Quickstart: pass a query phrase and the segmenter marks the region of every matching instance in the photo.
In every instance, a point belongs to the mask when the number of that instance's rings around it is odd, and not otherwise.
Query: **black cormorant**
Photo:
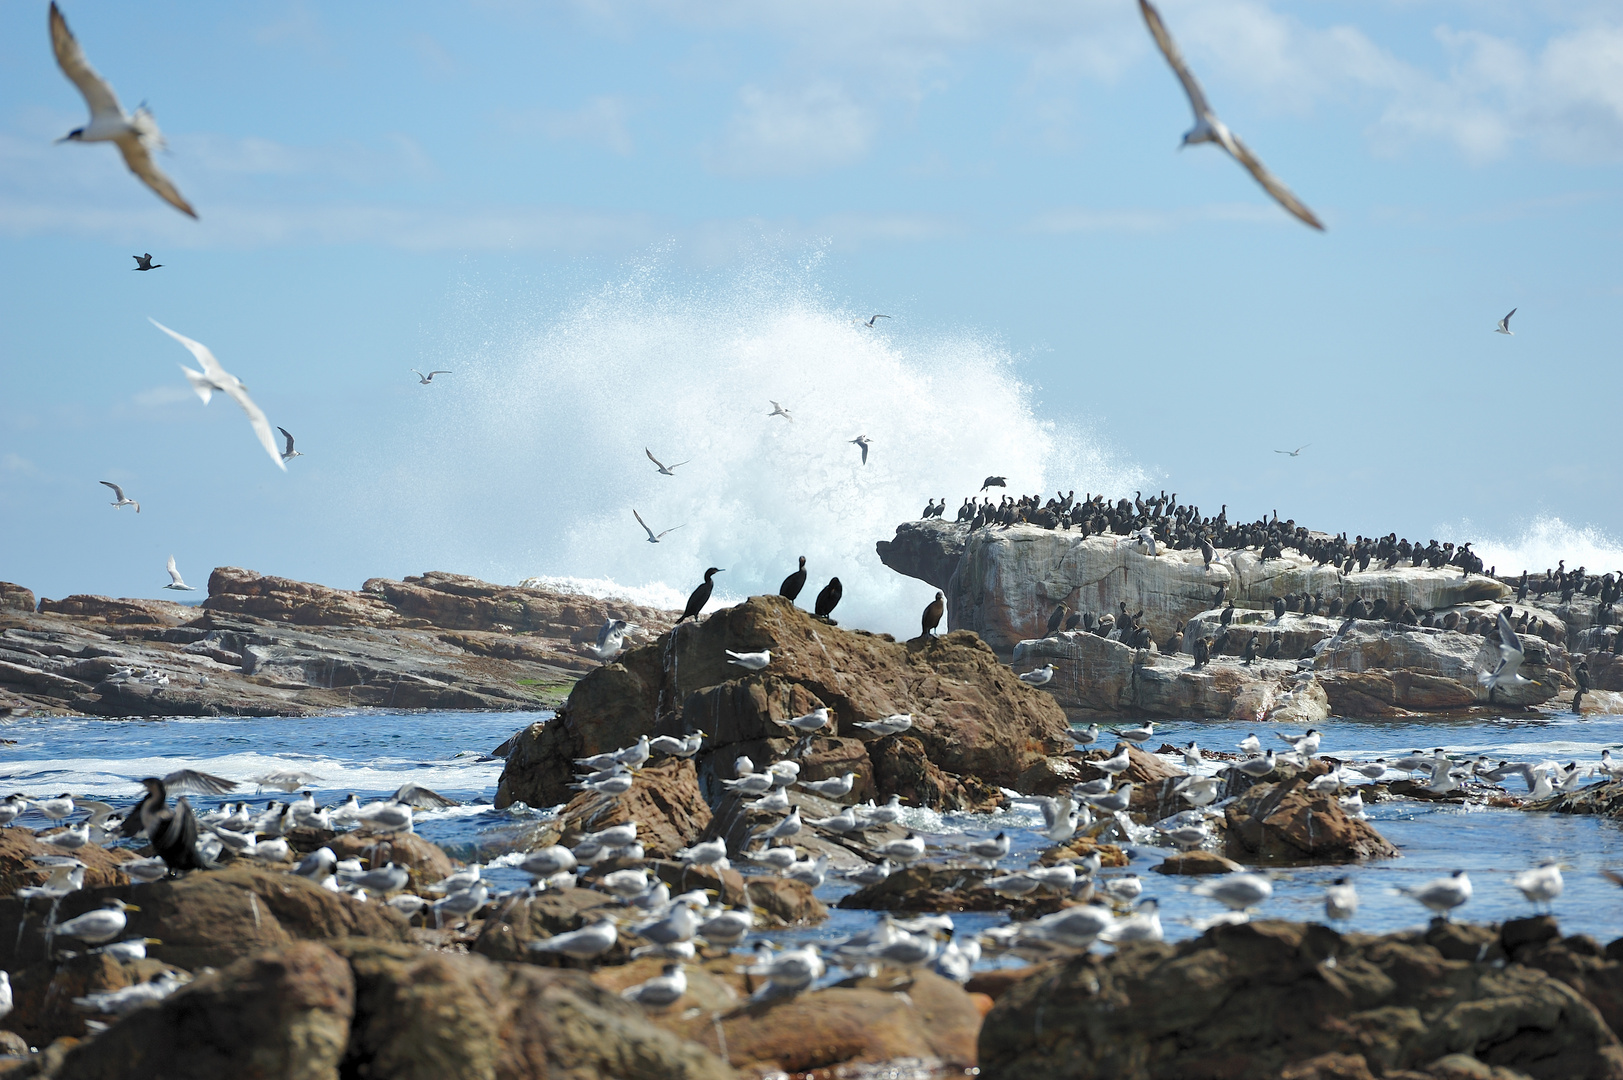
[[[843,587],[838,577],[833,577],[816,598],[814,608],[815,615],[826,620],[841,600],[843,593]]]
[[[933,601],[925,608],[922,614],[922,622],[921,637],[928,637],[936,630],[945,612],[944,596],[942,592],[938,590]]]
[[[792,601],[796,599],[807,581],[806,556],[799,556],[799,568],[785,578],[780,586],[779,595]]]
[[[126,820],[120,834],[130,839],[145,832],[155,852],[172,872],[211,868],[197,851],[198,827],[196,819],[184,797],[180,798],[174,807],[167,806],[167,790],[163,780],[151,776],[140,781],[148,793]]]
[[[689,618],[696,618],[708,602],[713,592],[713,575],[725,570],[712,567],[706,570],[704,574],[704,581],[690,595],[684,612],[677,622],[679,624]]]

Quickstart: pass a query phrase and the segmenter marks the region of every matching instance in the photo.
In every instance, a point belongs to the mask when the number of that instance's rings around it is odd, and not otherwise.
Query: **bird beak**
[[[142,942],[146,945],[162,945],[163,943],[162,939],[152,938],[145,938]]]
[[[139,906],[133,904],[125,903],[122,910],[127,911],[138,911],[140,910]]]

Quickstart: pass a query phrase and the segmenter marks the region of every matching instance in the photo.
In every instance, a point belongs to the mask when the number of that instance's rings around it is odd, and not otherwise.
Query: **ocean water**
[[[0,791],[45,796],[67,791],[125,806],[139,798],[138,778],[189,766],[239,780],[285,767],[319,774],[317,802],[337,802],[352,790],[364,799],[385,796],[410,779],[464,801],[464,806],[420,815],[416,831],[462,857],[492,860],[508,849],[514,835],[551,812],[545,808],[491,808],[502,763],[487,754],[513,733],[547,714],[423,713],[404,715],[363,712],[306,719],[25,720],[7,726],[2,734],[16,743],[0,748]],[[1363,899],[1352,929],[1379,932],[1423,926],[1429,913],[1394,890],[1465,868],[1476,893],[1459,915],[1472,921],[1495,921],[1529,914],[1532,908],[1510,884],[1512,876],[1548,856],[1567,862],[1566,891],[1553,908],[1567,931],[1587,933],[1604,942],[1623,936],[1623,893],[1599,872],[1623,867],[1623,824],[1592,817],[1533,813],[1477,806],[1394,800],[1367,806],[1373,825],[1403,853],[1401,858],[1354,865],[1281,870],[1274,874],[1275,895],[1261,913],[1295,919],[1319,919],[1323,883],[1344,874],[1352,878]],[[1623,717],[1582,718],[1569,714],[1536,720],[1326,721],[1322,753],[1350,759],[1392,758],[1410,750],[1444,747],[1453,754],[1532,761],[1596,763],[1602,748],[1623,749]],[[1017,807],[993,816],[910,811],[907,824],[946,847],[966,835],[1008,831],[1016,842],[1005,867],[1021,867],[1042,849],[1031,830],[1040,820],[1034,808]],[[1138,843],[1130,869],[1145,880],[1145,895],[1158,898],[1168,938],[1193,936],[1198,921],[1219,913],[1219,905],[1188,893],[1195,880],[1149,872],[1170,850]],[[1195,741],[1207,749],[1230,750],[1252,729],[1223,720],[1158,723],[1153,744]],[[810,930],[778,933],[778,940],[832,938],[866,926],[876,915],[836,909],[828,923]],[[1003,921],[1001,913],[958,915],[959,927],[970,931]],[[529,880],[514,869],[497,867],[486,876],[502,887],[518,887]],[[831,879],[818,893],[830,906],[851,888]],[[19,823],[40,828],[45,820],[31,811]],[[222,800],[194,797],[194,805],[206,807]]]

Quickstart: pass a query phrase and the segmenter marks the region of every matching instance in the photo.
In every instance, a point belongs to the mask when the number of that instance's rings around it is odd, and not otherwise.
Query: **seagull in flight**
[[[149,318],[153,325],[185,346],[203,368],[203,372],[198,372],[181,365],[186,377],[205,405],[209,403],[214,391],[220,391],[233,399],[244,411],[258,440],[280,469],[286,470],[285,462],[276,447],[270,424],[264,413],[250,398],[246,387],[237,377],[225,371],[210,350],[204,345],[176,332]]]
[[[876,324],[875,321],[879,318],[886,318],[890,320],[891,316],[884,314],[875,314],[863,323],[870,328],[874,328]],[[858,322],[863,322],[859,318]]]
[[[413,373],[418,374],[421,384],[426,385],[431,383],[435,375],[454,373],[448,370],[435,370],[425,374],[414,368],[410,369]]]
[[[1294,450],[1274,450],[1275,453],[1293,457],[1299,456],[1302,451],[1313,444],[1304,444]]]
[[[848,442],[860,446],[862,464],[866,464],[869,449],[871,445],[871,440],[865,435],[861,435]]]
[[[685,524],[668,529],[656,534],[648,527],[635,509],[633,509],[634,517],[647,533],[649,543],[659,543],[661,538],[670,532],[675,531],[685,526]]]
[[[769,400],[774,407],[772,412],[766,415],[770,416],[780,416],[792,422],[793,419],[789,411],[777,402]]]
[[[690,462],[688,461],[679,462],[669,466],[665,465],[652,455],[651,451],[645,447],[645,453],[650,461],[656,465],[659,474],[669,476],[674,476],[675,474],[672,470]]]
[[[128,505],[134,505],[136,514],[140,513],[140,505],[137,501],[127,498],[119,485],[115,483],[101,480],[100,483],[110,488],[114,493],[117,501],[111,505],[118,508]]]
[[[141,255],[136,255],[132,256],[139,265],[131,269],[134,271],[149,271],[163,266],[165,264],[155,264],[152,262],[153,256],[149,253]]]
[[[1509,322],[1512,316],[1517,312],[1514,308],[1508,314],[1498,321],[1495,332],[1507,335],[1513,336],[1513,332],[1509,328]]]
[[[53,48],[59,67],[80,92],[90,111],[90,122],[56,141],[100,142],[105,140],[116,144],[128,168],[160,197],[187,215],[196,218],[196,213],[168,177],[153,162],[152,151],[165,148],[163,137],[150,111],[143,104],[132,116],[125,113],[112,88],[89,64],[54,0],[49,11],[49,24]]]
[[[1480,672],[1477,678],[1480,684],[1489,688],[1488,700],[1491,705],[1494,692],[1503,684],[1513,688],[1534,684],[1536,680],[1530,680],[1519,674],[1524,658],[1524,649],[1519,638],[1502,610],[1498,615],[1497,626],[1499,637],[1498,651],[1500,657],[1493,670]]]
[[[1147,0],[1139,0],[1142,14],[1157,45],[1183,86],[1194,112],[1195,126],[1183,136],[1182,145],[1207,142],[1217,143],[1248,170],[1267,192],[1287,210],[1306,224],[1322,231],[1324,227],[1317,217],[1276,177],[1271,173],[1238,137],[1213,112],[1198,81],[1185,62],[1177,46],[1166,29],[1156,8]]]
[[[195,587],[190,586],[185,583],[176,565],[175,559],[172,554],[168,559],[167,570],[172,582],[162,587],[169,590],[184,591],[196,591]]]
[[[285,448],[281,454],[281,459],[285,462],[293,457],[304,456],[302,453],[294,449],[294,438],[285,428],[279,427],[276,429],[285,437]]]

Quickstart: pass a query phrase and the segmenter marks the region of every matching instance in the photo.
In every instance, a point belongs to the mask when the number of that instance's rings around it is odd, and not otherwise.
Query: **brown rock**
[[[638,840],[650,857],[670,858],[703,835],[711,820],[711,811],[699,790],[695,768],[691,760],[675,759],[641,769],[630,791],[614,797],[587,791],[574,796],[561,815],[563,844],[574,845],[583,834],[630,821],[638,822]]]
[[[1153,868],[1156,872],[1169,875],[1203,875],[1241,872],[1245,867],[1214,852],[1202,850],[1194,850],[1169,856]]]
[[[33,612],[36,608],[36,598],[32,591],[22,586],[13,583],[0,581],[0,610],[8,610],[26,612]]]
[[[414,891],[439,882],[452,873],[461,864],[448,856],[439,846],[412,833],[400,832],[383,832],[365,827],[357,830],[332,835],[325,843],[339,859],[359,858],[368,865],[379,865],[391,861],[411,871],[411,880],[407,890]],[[387,844],[387,849],[380,849],[379,844]]]
[[[516,898],[501,907],[483,923],[471,950],[494,960],[578,967],[567,956],[530,952],[528,944],[562,933],[579,929],[606,913],[619,916],[625,908],[606,893],[583,888],[547,889],[537,896]],[[601,962],[606,964],[623,963],[629,958],[630,947],[623,934],[620,943],[602,957]]]
[[[223,970],[204,975],[156,1005],[130,1015],[93,1040],[78,1045],[65,1056],[62,1080],[119,1080],[160,1076],[170,1080],[218,1080],[221,1076],[249,1080],[337,1080],[355,1006],[355,984],[348,965],[331,951],[315,943],[301,942],[240,959]]]
[[[1248,863],[1292,864],[1345,862],[1369,858],[1396,857],[1398,853],[1372,826],[1345,813],[1332,793],[1310,792],[1303,777],[1297,777],[1275,784],[1260,784],[1252,787],[1226,809],[1226,848],[1229,856]]]
[[[773,876],[759,876],[747,879],[746,885],[751,903],[756,907],[757,927],[815,925],[824,921],[828,916],[827,908],[815,896],[812,888],[804,882]]]
[[[1005,898],[982,886],[984,880],[1001,872],[974,867],[952,868],[916,865],[893,871],[884,881],[865,886],[841,898],[837,906],[842,909],[895,911],[929,913],[971,911],[1012,911],[1022,919],[1050,913],[1070,904],[1069,898],[1041,890],[1017,899]]]
[[[1091,763],[1108,758],[1119,752],[1123,745],[1128,745],[1129,767],[1114,779],[1115,783],[1130,782],[1135,784],[1129,808],[1131,813],[1144,813],[1152,822],[1176,812],[1185,804],[1172,788],[1188,774],[1160,757],[1129,744],[1118,743],[1111,751],[1097,750],[1074,757],[1082,782],[1106,775]]]
[[[62,855],[62,849],[38,842],[36,830],[14,825],[0,830],[0,896],[14,896],[19,887],[40,885],[48,877],[30,858],[42,855]],[[117,869],[119,864],[136,857],[133,852],[123,849],[111,849],[88,845],[72,854],[86,865],[85,888],[90,889],[129,884],[129,879]],[[49,901],[33,901],[42,911]],[[52,832],[57,830],[49,829],[40,832]]]
[[[14,1009],[4,1020],[8,1027],[26,1040],[26,1045],[43,1046],[62,1036],[83,1037],[87,1030],[84,1023],[87,1013],[72,1004],[74,998],[150,981],[176,968],[153,958],[122,963],[101,955],[90,955],[75,943],[58,943],[58,960],[35,962],[12,973]],[[68,956],[69,950],[78,950],[74,955]]]
[[[255,868],[233,868],[228,870],[191,873],[184,877],[141,886],[79,891],[62,900],[59,917],[64,920],[100,906],[107,898],[134,899],[141,909],[129,913],[127,936],[160,938],[164,944],[149,947],[149,955],[187,970],[208,966],[222,967],[254,952],[285,946],[298,939],[327,940],[358,935],[400,941],[406,936],[406,921],[384,904],[360,903],[294,875]],[[0,967],[15,971],[15,966],[44,958],[43,911],[30,911],[22,928],[23,905],[15,899],[0,901]]]
[[[1487,1065],[1515,1070],[1543,1080],[1600,1080],[1623,1076],[1623,1048],[1594,1007],[1569,987],[1531,967],[1449,958],[1418,935],[1341,935],[1322,925],[1262,920],[1218,928],[1180,944],[1144,943],[1119,948],[1109,957],[1086,955],[1041,968],[1002,994],[982,1027],[979,1051],[983,1077],[1029,1080],[1142,1080],[1177,1077],[1223,1077],[1232,1080],[1274,1080],[1291,1067],[1304,1074],[1357,1076],[1356,1055],[1374,1076],[1408,1076],[1451,1053],[1467,1053]]]
[[[196,608],[163,600],[117,599],[96,595],[73,595],[60,600],[40,599],[38,607],[40,613],[57,614],[104,621],[111,624],[176,626],[192,620],[196,615]]]

